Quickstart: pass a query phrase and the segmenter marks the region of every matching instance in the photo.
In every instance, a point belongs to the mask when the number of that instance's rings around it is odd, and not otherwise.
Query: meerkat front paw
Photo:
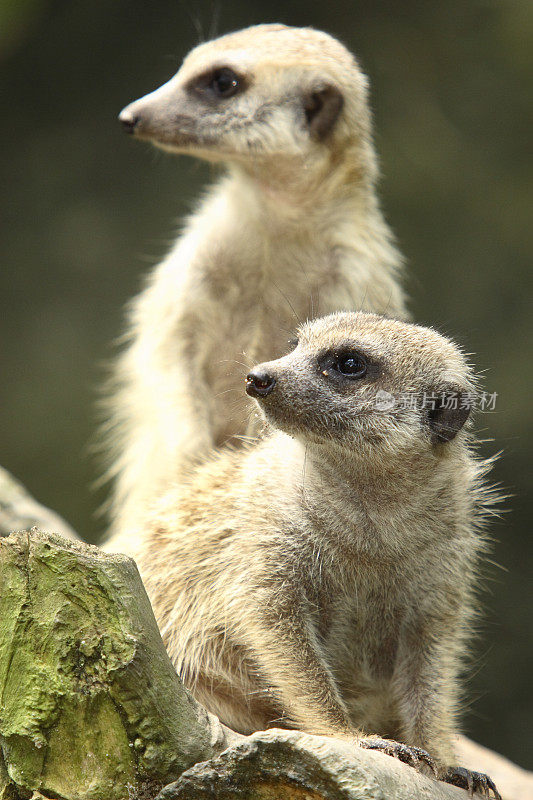
[[[418,770],[423,763],[428,766],[436,777],[438,777],[438,768],[434,759],[424,750],[415,746],[409,746],[403,743],[392,740],[387,740],[376,737],[371,737],[360,740],[357,744],[366,749],[378,750],[403,762]]]
[[[443,781],[468,790],[469,795],[472,797],[475,791],[483,792],[487,798],[490,798],[490,792],[492,791],[495,800],[503,800],[491,778],[485,774],[473,771],[460,767],[449,767],[443,779]]]

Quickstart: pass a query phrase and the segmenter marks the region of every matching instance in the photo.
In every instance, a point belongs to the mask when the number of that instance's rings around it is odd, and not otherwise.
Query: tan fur
[[[182,677],[199,700],[229,726],[245,733],[273,726],[297,727],[306,731],[353,737],[360,731],[388,736],[426,749],[443,765],[451,763],[458,701],[458,675],[470,632],[477,558],[483,542],[480,530],[487,494],[480,481],[488,465],[474,459],[467,430],[450,433],[450,441],[438,442],[426,408],[408,409],[397,403],[387,411],[376,409],[376,392],[427,394],[472,393],[473,377],[458,347],[432,330],[369,314],[336,314],[303,326],[295,351],[252,372],[276,377],[275,388],[259,402],[272,428],[264,440],[244,450],[223,452],[200,468],[187,487],[168,491],[142,525],[143,534],[137,543],[115,540],[136,558],[170,656]],[[369,373],[356,381],[340,377],[332,362],[347,349],[364,354]]]
[[[207,194],[166,259],[153,271],[143,292],[131,304],[126,347],[119,361],[110,403],[109,440],[116,480],[114,503],[115,529],[129,535],[153,494],[214,448],[255,430],[240,389],[243,366],[286,353],[289,334],[300,320],[341,309],[357,308],[404,317],[404,299],[398,280],[399,258],[376,197],[377,162],[372,143],[366,79],[351,54],[337,41],[321,31],[262,24],[201,45],[189,54],[176,76],[158,90],[127,107],[121,118],[136,121],[135,134],[173,151],[224,163],[229,171]],[[245,92],[217,104],[206,101],[191,86],[198,77],[221,64],[238,71],[248,83]],[[304,100],[329,87],[343,99],[342,110],[325,138],[310,136]]]

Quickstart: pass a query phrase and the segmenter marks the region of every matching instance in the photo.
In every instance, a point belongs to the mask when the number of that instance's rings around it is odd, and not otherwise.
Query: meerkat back
[[[242,376],[252,363],[282,355],[293,327],[310,317],[342,309],[362,309],[404,318],[405,306],[399,279],[400,258],[379,208],[375,187],[377,174],[365,77],[347,48],[322,31],[261,24],[200,45],[189,54],[177,74],[162,87],[126,107],[119,116],[127,132],[167,149],[223,164],[227,173],[209,191],[164,262],[155,268],[143,292],[131,304],[125,347],[117,366],[109,404],[109,446],[114,489],[115,532],[129,535],[152,496],[180,478],[212,449],[258,432],[240,392]]]

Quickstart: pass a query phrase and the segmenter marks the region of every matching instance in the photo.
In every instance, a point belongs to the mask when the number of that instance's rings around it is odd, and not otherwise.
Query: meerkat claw
[[[467,789],[469,796],[473,796],[474,792],[478,791],[483,793],[489,799],[491,790],[495,800],[502,800],[501,796],[491,778],[485,774],[473,771],[460,767],[450,767],[443,779],[446,782],[462,788]]]
[[[361,741],[360,746],[366,749],[378,750],[405,763],[414,768],[418,769],[421,763],[426,764],[437,778],[438,772],[436,764],[433,758],[424,749],[414,746],[410,746],[396,741],[377,738],[369,738]]]

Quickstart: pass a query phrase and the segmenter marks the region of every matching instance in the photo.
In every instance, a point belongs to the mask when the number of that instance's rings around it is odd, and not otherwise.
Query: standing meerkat
[[[191,51],[176,75],[162,87],[126,107],[119,116],[126,130],[163,148],[226,165],[226,175],[209,190],[166,259],[154,269],[144,290],[131,304],[125,349],[119,361],[110,404],[109,439],[113,462],[115,530],[128,531],[155,492],[167,481],[179,478],[183,470],[219,445],[254,431],[240,387],[243,360],[249,365],[286,353],[288,333],[302,320],[341,309],[362,309],[404,317],[404,298],[399,283],[399,256],[380,210],[376,193],[377,165],[372,139],[366,80],[352,55],[337,40],[320,31],[261,24],[203,44]]]
[[[279,725],[352,739],[365,731],[398,740],[404,745],[373,739],[364,743],[403,757],[410,747],[423,748],[435,759],[440,776],[459,785],[497,791],[488,777],[451,767],[459,694],[458,676],[470,633],[485,506],[490,497],[481,480],[489,465],[474,458],[466,423],[475,382],[459,348],[433,330],[371,314],[339,313],[302,326],[294,352],[255,368],[247,377],[247,392],[256,399],[273,430],[248,449],[222,452],[197,469],[186,489],[168,491],[144,521],[142,538],[128,548],[138,565],[172,661],[195,697],[230,727],[243,733]]]

